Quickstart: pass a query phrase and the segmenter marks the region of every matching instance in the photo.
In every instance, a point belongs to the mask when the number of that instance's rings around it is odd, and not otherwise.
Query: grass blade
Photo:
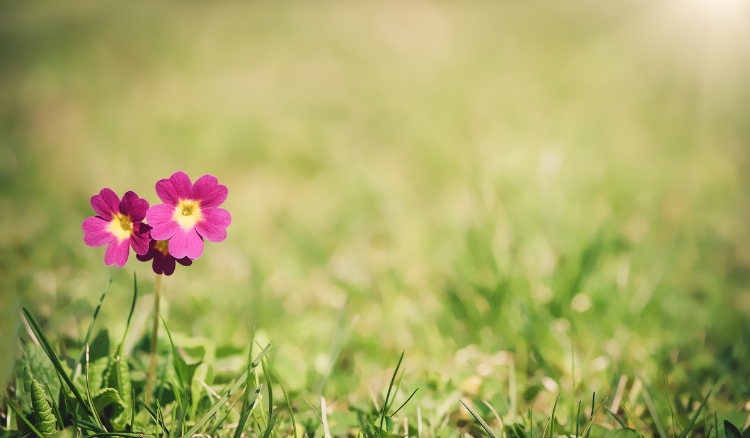
[[[327,406],[326,401],[324,396],[320,396],[321,410],[321,422],[323,426],[324,430],[324,438],[332,438],[330,431],[329,424],[327,418]],[[379,432],[379,434],[382,433],[382,428]]]
[[[402,405],[391,414],[391,416],[395,416],[411,399],[416,393],[417,392],[419,388],[416,388],[412,393]]]
[[[244,372],[230,388],[225,395],[214,404],[195,424],[184,436],[190,437],[197,433],[198,430],[205,425],[208,421],[220,408],[245,382],[245,379],[249,370]],[[256,368],[258,364],[267,353],[272,345],[270,344],[262,350],[253,362],[250,370]]]
[[[719,438],[719,426],[717,413],[715,411],[714,416],[714,423],[715,437],[718,438]]]
[[[136,390],[132,389],[131,397],[131,401],[130,408],[131,406],[130,419],[130,429],[133,430],[135,425],[135,391]]]
[[[137,277],[134,271],[134,292],[132,301],[131,306],[127,320],[125,329],[121,343],[121,345],[124,345],[125,341],[131,322],[132,317],[134,312],[138,295]]]
[[[104,430],[103,424],[94,406],[93,399],[91,395],[89,379],[89,366],[90,362],[89,351],[89,345],[88,342],[85,346],[85,376],[86,392],[89,404],[91,411],[95,413],[94,419],[99,426]]]
[[[65,371],[59,359],[38,324],[34,319],[26,308],[22,306],[22,311],[29,325],[37,338],[37,339],[58,373],[69,388],[73,394],[75,399],[87,414],[93,417],[94,414],[84,401],[82,396]]]
[[[327,382],[334,368],[345,343],[358,320],[356,315],[348,327],[345,326],[347,305],[346,301],[339,311],[338,321],[334,341],[329,352],[329,366],[321,382],[319,394],[323,396]]]
[[[164,418],[159,399],[158,398],[155,400],[156,404],[156,416],[158,420],[157,423],[157,435],[159,436],[163,436],[165,432],[166,434],[167,429],[163,427],[162,426],[162,430],[159,429],[159,424],[164,425]]]
[[[710,390],[699,407],[691,418],[687,426],[679,436],[679,438],[686,438],[692,428],[697,420],[707,401],[711,393]]]
[[[156,412],[154,412],[152,408],[146,404],[144,400],[139,398],[139,400],[142,404],[148,413],[157,425],[159,425],[159,419]],[[162,420],[161,425],[162,429],[167,429]]]
[[[533,437],[533,417],[532,415],[533,409],[536,399],[533,399],[528,411],[529,427],[528,437]]]
[[[671,434],[672,438],[674,438],[674,435],[676,431],[675,419],[675,415],[669,395],[667,388],[667,383],[666,376],[663,372],[662,374],[663,378],[664,390],[665,396],[670,410],[672,427]]]
[[[381,436],[382,432],[383,423],[385,419],[388,403],[393,386],[404,356],[404,352],[402,352],[390,382],[385,400],[383,404],[381,416],[380,426],[379,427],[378,434]]]
[[[76,426],[81,427],[85,429],[99,433],[104,433],[108,432],[95,424],[85,420],[78,419],[76,422]]]
[[[594,417],[595,413],[595,400],[596,392],[593,392],[592,397],[592,401],[590,417],[588,422],[586,422],[590,424],[585,425],[583,434],[584,438],[588,438],[590,431],[590,425],[593,424]]]
[[[268,424],[265,432],[263,436],[263,438],[268,438],[273,430],[273,426],[274,426],[276,422],[278,417],[277,413],[274,413],[270,420]]]
[[[487,434],[492,438],[497,438],[494,433],[483,419],[468,405],[461,399],[459,397],[459,400],[463,405],[480,424]]]
[[[246,377],[246,387],[249,388],[251,387],[252,376],[250,372],[251,365],[253,361],[252,356],[253,349],[255,342],[255,329],[253,326],[253,330],[250,341],[249,346],[247,361],[248,365],[246,369],[247,374]],[[250,394],[246,394],[245,402],[248,402],[250,398]],[[257,347],[261,347],[260,343]]]
[[[230,414],[233,410],[235,405],[239,402],[240,398],[237,398],[228,408],[226,413],[213,427],[207,434],[204,434],[204,436],[215,437],[218,430],[226,420]],[[250,411],[254,413],[254,410]]]
[[[395,398],[399,391],[401,387],[405,373],[406,372],[402,370],[401,374],[395,387],[394,393],[394,397],[391,400],[386,410],[386,413],[390,411],[394,402],[395,402]],[[390,415],[391,417],[395,414],[391,413]]]
[[[648,389],[648,385],[644,383],[642,387],[643,395],[647,407],[653,419],[660,437],[667,437],[666,432],[659,417],[652,399],[651,400],[650,394]],[[645,380],[641,379],[642,383]],[[671,410],[671,404],[670,407]]]
[[[138,433],[116,432],[106,432],[102,433],[98,433],[90,434],[86,435],[86,438],[105,437],[122,437],[143,438],[148,435],[144,433]]]
[[[592,407],[591,416],[586,424],[584,428],[583,434],[584,438],[588,438],[591,429],[593,425],[594,419],[596,414],[604,406],[608,399],[608,397],[605,398],[599,406],[595,410],[593,402],[595,401],[595,391],[592,400]]]
[[[35,428],[32,423],[28,421],[28,420],[16,406],[8,399],[6,399],[6,403],[8,407],[10,407],[17,416],[22,419],[25,424],[36,434],[38,438],[45,438],[40,431]]]
[[[609,408],[605,407],[605,408],[609,414],[610,413],[615,420],[619,423],[621,427],[625,429],[629,427],[622,421],[622,420],[614,411]]]
[[[293,428],[294,438],[298,437],[297,436],[297,430],[296,423],[293,410],[290,399],[285,389],[278,373],[275,368],[275,367],[271,361],[268,361],[269,366],[271,371],[274,375],[279,384],[283,394],[287,403],[287,406],[289,410]]]
[[[246,392],[241,411],[240,420],[236,429],[234,437],[236,438],[240,438],[245,426],[248,417],[252,411],[252,409],[262,386],[259,384],[253,396],[250,395],[248,390],[251,386],[251,378],[250,367],[252,363],[252,352],[254,343],[255,333],[254,328],[249,345],[246,373],[246,386],[245,384]],[[223,421],[217,424],[221,424]]]
[[[266,363],[269,361],[266,357],[261,363],[267,386],[268,398],[268,416],[267,427],[265,432],[264,437],[268,434],[271,429],[274,410],[273,405],[273,394],[271,378],[270,374],[267,369]]]
[[[95,309],[91,323],[89,325],[86,336],[82,345],[86,345],[89,344],[91,335],[100,310],[102,306],[105,297],[114,279],[110,279],[105,288],[101,296],[98,304]],[[74,373],[74,377],[80,373],[84,358],[85,352],[86,351],[82,351],[76,364],[76,369]]]
[[[182,373],[184,370],[180,363],[181,358],[178,353],[175,346],[166,322],[160,314],[159,316],[162,322],[169,338],[173,356],[173,365],[175,369],[176,374],[180,384],[180,389],[185,390],[184,385],[185,380],[186,376],[183,376]]]
[[[558,393],[552,410],[550,422],[550,436],[551,438],[554,433],[556,408],[558,404],[560,396],[560,394]]]
[[[255,405],[257,399],[262,389],[262,384],[257,387],[252,396],[248,397],[247,403],[243,408],[241,416],[236,429],[235,430],[234,438],[240,438],[244,429],[247,419],[252,411]]]
[[[628,419],[634,426],[637,432],[639,437],[644,437],[637,423],[631,416],[625,405],[623,401],[622,406],[622,407]]]

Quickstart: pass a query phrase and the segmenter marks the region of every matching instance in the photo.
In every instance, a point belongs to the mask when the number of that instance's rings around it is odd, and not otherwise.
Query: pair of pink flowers
[[[128,260],[131,246],[140,261],[153,260],[152,267],[155,273],[169,275],[173,273],[177,263],[187,266],[202,255],[205,239],[214,242],[221,242],[227,237],[226,229],[231,223],[231,215],[219,206],[226,200],[228,193],[227,187],[218,183],[217,178],[211,175],[204,175],[193,184],[185,172],[177,171],[169,178],[156,182],[156,193],[163,203],[149,207],[149,203],[132,191],[126,192],[121,199],[110,188],[105,188],[91,198],[91,205],[97,215],[83,221],[84,241],[90,247],[107,245],[104,259],[106,265],[124,266]]]

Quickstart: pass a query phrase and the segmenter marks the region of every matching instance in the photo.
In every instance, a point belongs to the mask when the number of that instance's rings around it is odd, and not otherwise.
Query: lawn
[[[34,421],[30,379],[39,379],[53,407],[68,436],[75,436],[71,417],[91,422],[88,435],[107,432],[160,434],[160,414],[171,437],[189,432],[232,385],[238,386],[195,433],[224,436],[385,435],[450,438],[487,433],[462,400],[499,436],[527,436],[628,434],[650,436],[704,436],[715,427],[734,438],[724,419],[743,431],[750,425],[750,176],[750,14],[741,2],[542,2],[244,2],[124,3],[84,0],[51,3],[8,1],[0,4],[0,324],[0,384],[8,396],[0,401],[0,435],[23,436],[31,431],[9,404]],[[155,280],[150,264],[131,259],[123,269],[103,265],[104,249],[85,246],[80,223],[93,213],[88,199],[106,186],[121,195],[129,189],[158,204],[154,184],[181,169],[194,179],[211,173],[230,189],[223,207],[233,215],[225,242],[207,242],[202,258],[163,279],[156,401],[144,404]],[[134,408],[113,402],[87,415],[95,391],[118,385],[111,365],[121,343]],[[28,311],[85,400],[81,407],[59,379],[21,307]],[[82,357],[89,327],[94,367],[87,385]],[[111,278],[95,323],[93,315]],[[139,294],[133,304],[135,272]]]

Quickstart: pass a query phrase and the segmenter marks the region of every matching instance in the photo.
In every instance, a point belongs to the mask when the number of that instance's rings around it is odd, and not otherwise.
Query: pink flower
[[[176,263],[179,263],[184,266],[190,266],[192,262],[191,258],[186,257],[179,259],[175,259],[169,252],[169,241],[165,240],[155,240],[151,239],[148,252],[143,255],[137,255],[136,258],[140,261],[145,262],[153,259],[152,266],[153,271],[157,274],[163,274],[169,276],[175,271]]]
[[[148,251],[150,227],[142,222],[149,207],[149,203],[131,191],[126,192],[121,200],[110,188],[103,188],[99,194],[91,197],[91,205],[98,216],[89,217],[81,224],[84,231],[84,241],[88,246],[95,247],[108,245],[105,254],[105,264],[109,266],[114,265],[121,267],[125,265],[128,259],[131,246],[139,254],[144,254]]]
[[[226,200],[228,193],[227,187],[218,183],[217,178],[211,175],[204,175],[193,184],[188,176],[183,171],[177,171],[168,179],[162,179],[156,183],[156,193],[164,203],[152,206],[145,215],[152,229],[151,237],[156,240],[169,240],[168,251],[176,259],[188,258],[197,259],[203,254],[204,238],[213,242],[221,242],[227,237],[226,228],[231,224],[231,215],[225,210],[217,207]]]

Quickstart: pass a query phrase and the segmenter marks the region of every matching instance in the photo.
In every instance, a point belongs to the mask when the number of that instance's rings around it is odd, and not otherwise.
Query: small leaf
[[[386,416],[385,419],[385,428],[386,433],[390,434],[393,430],[394,426],[394,423],[392,417],[388,416]]]
[[[120,426],[124,426],[129,419],[131,412],[133,402],[132,397],[132,389],[128,363],[123,350],[123,344],[121,343],[113,356],[110,360],[110,370],[109,377],[105,384],[111,388],[115,388],[124,405],[124,409],[113,422]]]
[[[103,388],[93,392],[91,396],[93,401],[94,406],[97,412],[101,412],[105,408],[113,404],[116,404],[123,408],[127,407],[119,395],[116,389],[112,388]]]
[[[33,376],[28,366],[24,366],[17,377],[16,388],[16,396],[21,402],[22,411],[28,412],[31,408],[31,400],[30,396],[31,390],[31,383],[33,379]]]
[[[44,349],[34,344],[29,344],[24,347],[22,359],[23,363],[28,369],[30,376],[38,380],[42,385],[49,387],[52,392],[51,397],[58,397],[60,386],[60,382],[54,367],[45,354]],[[25,383],[29,386],[30,391],[31,378]]]
[[[100,331],[91,343],[89,349],[90,362],[93,362],[101,358],[105,358],[109,356],[110,352],[110,344],[108,330],[105,328]]]
[[[77,432],[74,428],[70,427],[69,427],[59,432],[56,432],[50,435],[49,436],[53,438],[75,438],[77,434],[75,433]]]
[[[36,426],[39,431],[40,432],[45,435],[55,432],[56,428],[56,420],[43,388],[41,384],[38,380],[34,379],[31,385],[31,398],[32,406],[36,419]]]
[[[738,428],[728,421],[724,419],[724,423],[725,433],[726,438],[742,438],[742,435]]]
[[[108,386],[106,384],[105,375],[108,374],[109,362],[109,358],[103,357],[89,363],[88,375],[89,381],[89,387],[93,390]],[[73,379],[79,389],[85,392],[86,384],[86,374],[82,374]]]

